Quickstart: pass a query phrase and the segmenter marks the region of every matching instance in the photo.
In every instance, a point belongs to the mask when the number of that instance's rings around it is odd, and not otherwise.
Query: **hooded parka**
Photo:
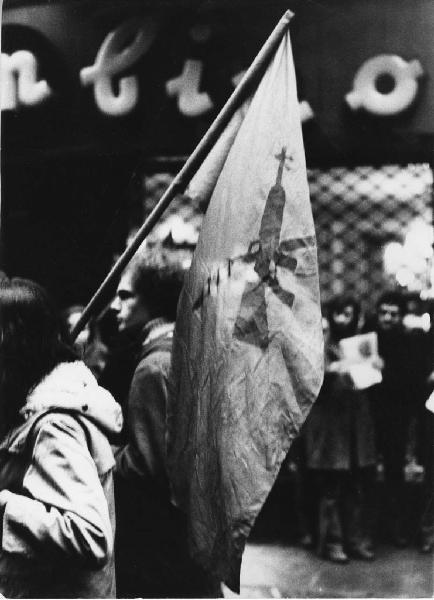
[[[82,362],[61,363],[33,390],[21,412],[21,422],[0,441],[0,514],[2,526],[0,556],[0,593],[9,598],[100,598],[116,597],[113,544],[115,527],[112,472],[115,463],[106,435],[120,432],[122,425],[121,409],[109,393],[98,385],[94,377]]]

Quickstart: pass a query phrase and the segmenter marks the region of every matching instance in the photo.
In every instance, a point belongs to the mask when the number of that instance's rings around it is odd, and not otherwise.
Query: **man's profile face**
[[[116,313],[116,318],[119,332],[122,332],[137,329],[142,329],[150,319],[149,312],[143,301],[134,289],[132,278],[132,274],[127,271],[122,276],[117,289],[115,297],[111,305],[111,309]]]
[[[378,306],[377,315],[378,325],[381,330],[388,331],[393,330],[401,324],[402,318],[400,307],[395,304],[391,304],[383,303]]]

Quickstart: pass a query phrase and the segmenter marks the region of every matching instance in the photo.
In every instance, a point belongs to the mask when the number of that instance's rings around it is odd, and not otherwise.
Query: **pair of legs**
[[[371,548],[370,513],[370,496],[373,488],[374,474],[374,467],[366,467],[350,470],[328,470],[318,471],[316,476],[319,493],[318,516],[318,550],[320,554],[337,562],[346,562],[350,556],[371,561],[374,557]]]
[[[411,421],[411,414],[409,409],[398,394],[385,390],[380,397],[376,410],[376,419],[378,440],[377,444],[378,450],[383,459],[384,473],[384,502],[381,512],[385,519],[387,537],[397,546],[406,546],[408,539],[406,528],[406,512],[405,477],[404,471],[406,460],[406,451],[409,433],[409,425]]]

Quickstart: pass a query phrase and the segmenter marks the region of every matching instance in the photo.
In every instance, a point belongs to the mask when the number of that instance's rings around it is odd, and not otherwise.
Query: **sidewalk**
[[[397,549],[387,546],[380,547],[377,551],[377,559],[372,562],[352,561],[345,565],[337,565],[320,559],[311,552],[297,547],[275,543],[249,543],[244,554],[241,575],[241,598],[277,598],[281,597],[304,598],[434,598],[433,574],[434,570],[434,555],[421,555],[415,548]],[[239,597],[226,588],[224,597],[233,598]]]

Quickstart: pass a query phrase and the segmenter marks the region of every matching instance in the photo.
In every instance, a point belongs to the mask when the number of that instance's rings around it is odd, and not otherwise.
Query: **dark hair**
[[[10,279],[0,280],[0,412],[1,426],[7,430],[18,421],[20,408],[24,405],[29,392],[59,363],[75,360],[76,356],[73,350],[64,340],[60,317],[53,303],[43,288],[33,281],[18,278]]]
[[[352,322],[348,328],[348,337],[356,334],[358,326],[360,313],[360,304],[353,296],[344,294],[335,297],[327,304],[327,315],[332,336],[336,336],[336,332],[334,323],[333,314],[342,312],[348,306],[352,306],[354,314]]]
[[[404,315],[405,309],[405,301],[404,297],[400,292],[391,290],[392,291],[387,291],[382,294],[379,298],[376,304],[377,311],[381,304],[395,305],[399,308],[401,315]]]
[[[161,248],[139,253],[131,262],[127,270],[132,275],[132,283],[134,290],[139,296],[150,312],[151,318],[164,317],[170,321],[175,321],[178,299],[182,288],[185,270],[175,254]]]

